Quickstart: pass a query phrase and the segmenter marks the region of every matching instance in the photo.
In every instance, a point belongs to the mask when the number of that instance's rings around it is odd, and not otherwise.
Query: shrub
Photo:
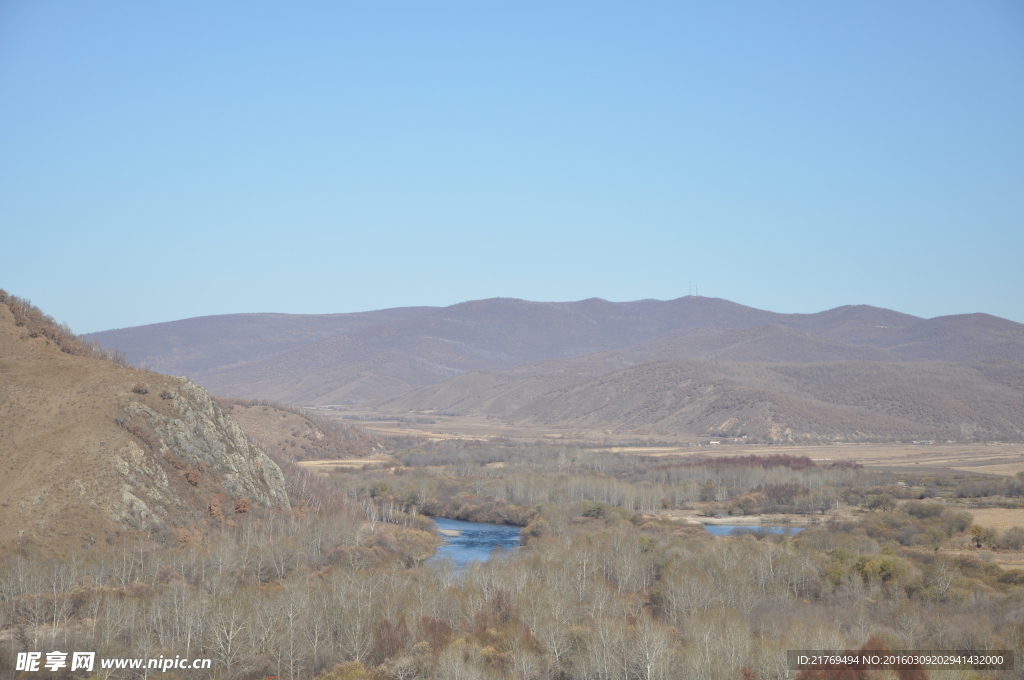
[[[147,394],[149,390],[148,391],[148,386],[144,383],[135,383],[131,389],[132,392],[138,394]]]
[[[746,494],[735,499],[728,507],[728,513],[731,515],[750,515],[758,512],[761,505],[761,500],[756,494]]]
[[[917,541],[917,536],[924,532],[921,528],[911,524],[909,524],[901,528],[897,535],[897,541],[901,544],[907,546],[914,545]]]
[[[892,511],[896,506],[896,500],[892,495],[885,493],[880,494],[874,494],[866,496],[864,500],[864,507],[870,510],[874,510],[879,509],[885,511]]]
[[[317,677],[317,680],[368,680],[372,677],[361,662],[343,663],[336,664],[330,671]]]
[[[967,530],[973,524],[973,516],[967,512],[961,511],[949,516],[946,522],[946,530],[949,535]]]
[[[916,501],[911,501],[906,503],[904,507],[907,513],[917,518],[922,519],[941,516],[944,510],[942,505],[935,503],[924,503]]]
[[[136,421],[126,419],[122,417],[115,418],[115,423],[127,431],[141,441],[151,449],[156,449],[156,444],[151,433],[147,430],[143,424]]]
[[[877,580],[885,582],[899,579],[907,570],[907,564],[897,556],[883,555],[861,557],[856,563],[854,568],[862,577],[865,583]]]
[[[996,542],[996,533],[995,529],[982,527],[978,525],[975,525],[970,528],[970,532],[973,544],[978,548],[985,546],[992,547]]]
[[[998,543],[1000,548],[1017,551],[1024,547],[1024,528],[1016,526],[1004,532]]]
[[[766,485],[763,489],[764,494],[771,503],[778,505],[792,505],[796,497],[809,493],[809,489],[801,483],[783,483],[781,484],[772,484]]]
[[[926,531],[923,535],[918,537],[918,541],[923,543],[937,552],[945,543],[948,537],[945,532],[941,528],[933,527]]]
[[[90,357],[110,361],[123,368],[131,367],[123,351],[117,350],[106,350],[97,343],[84,341],[73,333],[66,324],[56,322],[51,316],[45,314],[28,300],[11,295],[0,288],[0,304],[5,304],[13,314],[16,326],[26,328],[29,336],[34,338],[43,337],[50,341],[63,352],[71,355]]]
[[[1024,585],[1024,570],[1012,569],[1003,572],[998,578],[998,582],[1006,584],[1017,585]]]

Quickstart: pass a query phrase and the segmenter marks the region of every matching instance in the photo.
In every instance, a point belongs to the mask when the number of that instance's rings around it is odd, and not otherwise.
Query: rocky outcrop
[[[111,462],[122,483],[117,502],[108,506],[108,518],[134,529],[157,530],[204,518],[221,521],[238,509],[249,511],[254,506],[277,509],[289,508],[282,471],[262,450],[250,444],[236,423],[198,386],[184,378],[169,378],[173,383],[161,390],[159,407],[155,408],[140,400],[129,400],[123,408],[124,416],[116,422],[132,436],[125,451],[113,454]]]
[[[142,432],[152,432],[149,444],[155,453],[177,470],[187,469],[205,476],[227,496],[238,499],[247,498],[252,503],[271,508],[287,508],[289,504],[281,470],[262,450],[248,443],[240,428],[210,397],[205,390],[184,378],[175,378],[179,387],[163,390],[159,397],[169,403],[171,413],[166,415],[140,402],[130,401],[124,408],[129,423],[143,423]],[[166,488],[161,476],[155,468],[146,476],[154,490]]]
[[[249,444],[241,430],[201,388],[185,379],[137,370],[103,358],[102,353],[83,350],[56,331],[42,313],[21,303],[18,314],[0,297],[0,453],[0,551],[31,547],[52,552],[104,542],[113,543],[143,539],[173,541],[225,524],[237,523],[244,514],[284,511],[290,507],[281,470],[262,450]]]

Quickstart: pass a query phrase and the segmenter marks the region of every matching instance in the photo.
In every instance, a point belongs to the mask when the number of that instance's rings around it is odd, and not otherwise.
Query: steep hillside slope
[[[25,308],[0,290],[0,507],[0,550],[33,544],[47,551],[139,537],[174,540],[174,529],[230,522],[234,513],[289,507],[280,469],[260,450],[250,446],[238,427],[210,398],[204,390],[185,379],[134,370],[77,351],[77,338],[55,335],[53,321],[35,311],[31,318],[13,313],[11,305]]]

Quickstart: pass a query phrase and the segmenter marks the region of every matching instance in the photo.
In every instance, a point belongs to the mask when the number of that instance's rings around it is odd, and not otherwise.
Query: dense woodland
[[[286,516],[227,510],[215,532],[181,527],[131,543],[56,556],[27,551],[0,558],[0,664],[9,674],[16,651],[94,650],[102,657],[211,657],[213,671],[168,671],[167,678],[408,679],[633,680],[659,678],[794,678],[787,668],[786,649],[857,649],[874,636],[892,649],[1024,649],[1024,572],[999,568],[991,556],[1024,545],[1024,530],[992,531],[975,526],[966,505],[987,490],[1001,493],[986,503],[1020,503],[1020,479],[995,484],[963,477],[909,479],[849,466],[823,467],[801,457],[750,458],[723,465],[701,459],[679,462],[577,450],[514,446],[439,445],[399,450],[393,464],[316,476],[285,464],[294,511]],[[426,514],[520,524],[525,547],[463,569],[430,558],[439,541]],[[802,534],[783,536],[753,530],[714,539],[702,529],[654,513],[672,509],[711,514],[788,513],[813,520]],[[1020,671],[1000,671],[978,677],[1020,677]],[[937,678],[973,677],[968,673],[943,671]],[[111,671],[111,677],[142,677],[141,672]]]

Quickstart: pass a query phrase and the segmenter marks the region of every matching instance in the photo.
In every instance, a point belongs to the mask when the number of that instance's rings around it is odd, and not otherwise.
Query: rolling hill
[[[158,372],[187,375],[193,378],[281,353],[293,348],[369,326],[422,315],[434,308],[400,308],[364,313],[312,315],[278,314],[236,314],[209,316],[85,334],[84,339],[124,351],[129,361],[136,365],[145,365]]]
[[[1024,365],[1004,360],[973,363],[903,362],[750,363],[691,360],[652,361],[609,372],[593,369],[592,356],[569,361],[549,362],[498,374],[473,373],[405,394],[380,406],[383,411],[495,417],[520,426],[545,426],[665,436],[683,434],[710,437],[746,437],[751,441],[847,441],[1024,439]]]
[[[176,369],[195,368],[192,377],[216,394],[310,405],[354,405],[385,410],[484,413],[525,423],[584,423],[615,429],[708,433],[733,417],[758,437],[788,431],[808,437],[905,438],[1019,437],[1013,387],[1002,390],[981,380],[981,366],[1003,366],[1011,382],[1024,361],[1024,325],[980,313],[926,319],[866,305],[841,307],[814,314],[778,314],[718,299],[690,296],[669,301],[647,300],[619,303],[596,299],[559,303],[501,299],[479,300],[441,308],[405,308],[350,315],[313,316],[237,315],[196,319],[90,335],[127,352],[130,358]],[[898,408],[879,407],[888,393],[899,393],[933,415],[912,417]],[[668,394],[686,394],[686,409],[663,413],[649,404],[650,399],[674,400]],[[669,374],[718,396],[698,398],[681,388]],[[595,410],[582,395],[602,393],[610,405]],[[797,370],[803,364],[833,367],[808,374]],[[738,412],[714,422],[726,407],[731,403]],[[858,391],[863,383],[875,385],[875,392]]]

